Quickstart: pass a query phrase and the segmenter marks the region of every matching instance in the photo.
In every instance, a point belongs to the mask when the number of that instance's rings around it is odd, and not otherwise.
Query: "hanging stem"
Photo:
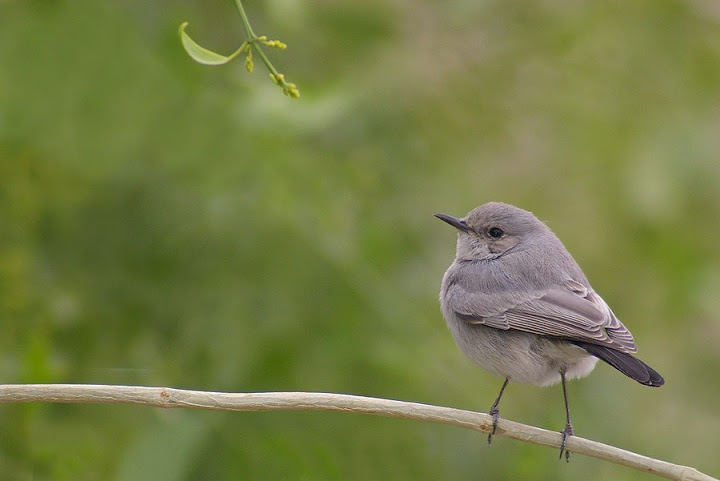
[[[295,84],[286,82],[283,74],[279,73],[261,48],[261,44],[283,49],[286,47],[284,43],[274,40],[268,41],[265,36],[258,37],[254,32],[249,22],[249,20],[242,4],[241,0],[235,0],[236,5],[242,20],[246,32],[247,40],[246,39],[247,48],[244,43],[241,49],[248,48],[248,56],[246,62],[246,67],[248,71],[252,71],[252,55],[249,49],[252,48],[257,54],[270,72],[270,76],[274,83],[282,88],[284,93],[292,98],[299,99],[300,93]]]
[[[245,52],[245,66],[249,73],[254,70],[253,51],[258,55],[270,73],[270,77],[274,83],[282,88],[285,95],[295,99],[300,98],[300,92],[296,85],[285,80],[284,75],[277,70],[262,49],[262,45],[283,50],[288,46],[279,40],[268,40],[266,36],[257,36],[251,26],[241,0],[235,0],[246,34],[246,39],[231,55],[225,56],[207,49],[196,43],[186,32],[187,21],[180,25],[179,32],[183,46],[188,54],[197,62],[206,65],[222,65],[228,63],[241,54]]]

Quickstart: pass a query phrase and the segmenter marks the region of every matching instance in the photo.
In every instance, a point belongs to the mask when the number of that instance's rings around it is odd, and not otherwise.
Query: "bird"
[[[574,434],[569,407],[566,381],[588,376],[599,359],[641,384],[653,387],[663,386],[665,380],[659,373],[635,356],[637,346],[631,333],[615,315],[606,302],[595,292],[578,264],[550,228],[529,211],[501,202],[489,202],[472,210],[462,219],[441,213],[434,215],[457,230],[456,257],[443,276],[440,294],[441,310],[454,340],[460,351],[482,368],[505,379],[489,411],[493,427],[487,438],[490,444],[497,429],[500,401],[510,381],[544,387],[561,383],[565,406],[566,424],[561,433],[560,458],[570,459],[566,446],[568,437]]]

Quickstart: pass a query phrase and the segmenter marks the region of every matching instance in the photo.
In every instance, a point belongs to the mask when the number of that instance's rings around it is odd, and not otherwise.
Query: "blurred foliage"
[[[438,211],[459,215],[488,200],[504,200],[529,209],[548,222],[582,265],[595,286],[634,333],[643,359],[667,377],[666,387],[647,390],[604,365],[569,389],[577,434],[718,475],[720,435],[720,243],[720,11],[713,0],[614,2],[427,1],[267,0],[246,4],[257,31],[271,31],[290,46],[280,57],[267,53],[304,88],[302,100],[290,103],[267,79],[248,75],[240,63],[209,69],[193,63],[178,44],[177,24],[192,18],[194,35],[216,52],[234,49],[240,21],[231,2],[0,0],[0,373],[4,382],[60,382],[163,385],[212,390],[295,390],[348,392],[487,411],[501,382],[464,359],[454,347],[436,303],[441,276],[454,255],[454,233],[431,216]],[[569,465],[557,461],[555,451],[498,438],[490,448],[481,434],[440,426],[330,413],[213,413],[102,405],[14,405],[0,407],[0,478],[12,480],[525,479],[653,479],[630,470],[576,455]],[[564,423],[560,389],[510,385],[502,406],[508,418],[560,431]]]

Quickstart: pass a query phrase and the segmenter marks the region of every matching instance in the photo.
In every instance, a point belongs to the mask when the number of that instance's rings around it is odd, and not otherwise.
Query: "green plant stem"
[[[252,41],[256,39],[257,37],[251,27],[248,18],[240,0],[235,0],[236,4],[242,20],[248,39]]]
[[[236,5],[242,20],[246,33],[247,39],[240,48],[229,57],[233,58],[239,54],[247,43],[252,48],[260,58],[273,77],[274,81],[281,87],[286,94],[294,90],[294,97],[297,99],[298,91],[294,84],[288,84],[274,66],[261,48],[259,38],[253,30],[243,6],[241,0],[235,0]]]
[[[249,22],[249,20],[242,4],[241,0],[235,0],[236,5],[240,14],[247,36],[247,41],[257,54],[271,73],[276,76],[280,73],[275,68],[258,44],[257,40],[258,38],[254,32]]]
[[[267,57],[262,49],[258,46],[257,42],[253,42],[251,45],[259,56],[270,72],[278,77],[279,73],[275,68]],[[284,80],[282,83],[285,84]]]
[[[228,56],[229,59],[232,59],[236,57],[241,53],[243,52],[243,51],[246,47],[248,43],[247,41],[244,41],[238,49]]]

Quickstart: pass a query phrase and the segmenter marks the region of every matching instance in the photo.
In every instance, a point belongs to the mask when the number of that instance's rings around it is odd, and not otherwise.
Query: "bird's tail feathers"
[[[664,385],[664,379],[660,374],[642,361],[629,354],[603,346],[581,342],[573,342],[577,345],[585,350],[590,354],[604,361],[627,376],[644,385],[658,387]]]

